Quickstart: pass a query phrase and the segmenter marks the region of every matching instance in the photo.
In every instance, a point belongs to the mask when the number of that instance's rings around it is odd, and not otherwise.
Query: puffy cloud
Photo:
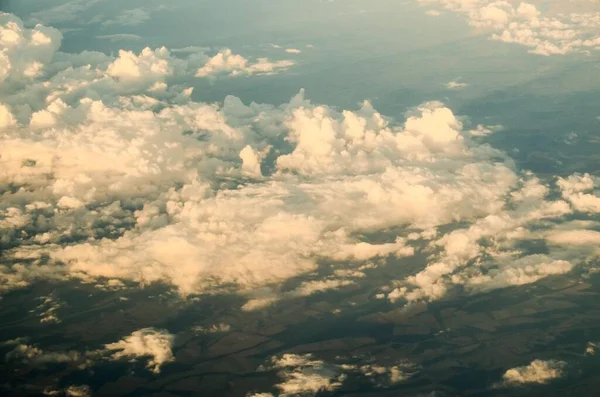
[[[563,376],[567,365],[567,363],[563,361],[553,360],[534,360],[529,365],[510,369],[505,372],[503,376],[504,382],[507,385],[515,385],[531,383],[535,383],[544,384]]]
[[[355,284],[355,282],[351,280],[333,279],[328,280],[306,281],[299,286],[295,289],[287,293],[288,295],[293,296],[308,296],[316,293],[334,290]]]
[[[33,345],[27,344],[22,339],[4,342],[4,345],[9,346],[14,345],[15,347],[5,355],[5,361],[19,361],[26,364],[41,365],[56,363],[76,363],[82,360],[82,355],[75,351],[61,352],[47,352]]]
[[[425,4],[440,4],[445,8],[465,16],[471,26],[491,33],[491,38],[509,43],[515,43],[528,47],[531,53],[542,55],[556,55],[574,52],[586,53],[599,47],[600,39],[597,32],[600,25],[600,13],[592,11],[582,13],[572,12],[563,12],[551,14],[544,14],[533,4],[522,2],[514,3],[502,0],[419,0]]]
[[[570,202],[571,204],[577,211],[590,213],[600,213],[600,197],[592,193],[596,184],[595,178],[586,173],[583,175],[572,175],[566,178],[558,178],[557,184],[561,189],[563,198]]]
[[[57,389],[59,390],[50,389],[44,390],[43,394],[49,396],[53,396],[76,397],[92,397],[92,392],[91,388],[87,385],[71,385],[64,389]]]
[[[588,342],[586,349],[584,353],[589,356],[590,355],[596,355],[596,354],[600,347],[600,343],[596,342]]]
[[[250,63],[248,59],[240,55],[234,53],[229,49],[224,49],[208,60],[205,65],[198,69],[196,73],[196,77],[209,77],[228,72],[230,76],[261,74],[271,74],[288,69],[294,65],[294,61],[284,60],[273,62],[265,58],[258,58],[255,63]]]
[[[314,359],[310,354],[305,355],[285,354],[280,357],[273,357],[270,366],[264,369],[276,370],[282,382],[274,386],[280,391],[278,395],[281,397],[296,396],[313,396],[322,391],[331,391],[339,388],[344,378],[339,369],[328,365],[323,361]]]
[[[467,83],[456,80],[454,80],[445,84],[445,86],[447,89],[454,90],[461,89],[467,87],[468,85]]]
[[[502,125],[485,126],[481,124],[478,124],[476,128],[468,132],[473,136],[484,136],[489,135],[495,132],[500,131],[504,128]]]
[[[298,49],[294,48],[289,48],[285,50],[287,53],[296,54],[300,54],[302,51]]]
[[[467,285],[472,291],[527,282],[562,273],[581,260],[574,258],[532,256],[512,249],[516,241],[530,237],[529,225],[586,208],[576,200],[579,194],[592,196],[587,178],[559,180],[565,200],[548,200],[549,189],[533,176],[516,171],[513,162],[505,154],[471,138],[493,127],[478,127],[478,133],[464,131],[460,119],[440,102],[425,103],[409,112],[403,123],[386,118],[365,101],[357,110],[340,111],[305,100],[302,92],[283,105],[244,104],[232,96],[220,104],[197,103],[190,99],[191,90],[172,84],[206,59],[202,49],[184,49],[174,56],[165,48],[145,49],[139,53],[121,51],[117,58],[95,53],[73,54],[55,53],[43,61],[46,80],[22,80],[21,71],[11,69],[6,81],[27,81],[0,93],[0,112],[5,128],[0,128],[0,188],[4,192],[0,204],[0,240],[6,260],[0,266],[0,292],[21,288],[39,279],[79,279],[109,288],[115,282],[170,283],[183,294],[226,292],[244,294],[248,299],[243,310],[258,310],[286,297],[301,296],[358,282],[350,273],[372,258],[406,257],[425,247],[430,261],[422,271],[395,282],[389,298],[413,300],[441,298],[453,285]],[[284,281],[311,273],[327,262],[336,262],[335,278],[300,280],[296,292],[280,290]],[[227,51],[209,67],[210,72],[248,69],[255,66]],[[52,31],[42,27],[27,30],[11,15],[2,26],[28,49],[35,31]],[[403,229],[398,235],[375,243],[364,237],[395,228]],[[10,62],[23,56],[16,52],[7,52]]]
[[[224,323],[218,323],[220,324],[215,324],[208,326],[196,326],[191,329],[196,333],[201,334],[206,334],[225,333],[230,331],[232,327],[228,324]]]
[[[172,350],[174,339],[173,335],[164,330],[158,330],[150,328],[146,328],[134,332],[120,341],[105,345],[106,351],[113,351],[111,358],[117,360],[124,358],[129,358],[133,360],[140,358],[148,358],[147,368],[155,373],[159,373],[162,365],[174,361]]]
[[[282,397],[289,396],[315,396],[324,391],[331,391],[339,389],[350,375],[366,378],[378,387],[389,387],[406,380],[417,374],[417,366],[407,361],[398,362],[390,366],[385,366],[374,363],[364,364],[365,365],[344,363],[334,364],[317,359],[311,354],[293,354],[287,353],[280,356],[271,357],[270,363],[265,366],[261,366],[258,370],[267,371],[276,371],[282,382],[274,386],[279,390],[278,396]],[[260,393],[250,394],[255,397],[270,394]]]
[[[417,370],[416,366],[409,362],[402,362],[388,367],[374,364],[370,364],[358,366],[357,370],[365,376],[370,379],[371,382],[380,387],[387,387],[406,381],[416,374]]]
[[[0,12],[0,88],[6,92],[16,84],[20,84],[24,81],[35,79],[42,74],[44,64],[50,62],[61,43],[62,37],[61,33],[56,29],[37,25],[32,29],[26,29],[21,20],[10,14]],[[0,114],[6,114],[4,109]]]

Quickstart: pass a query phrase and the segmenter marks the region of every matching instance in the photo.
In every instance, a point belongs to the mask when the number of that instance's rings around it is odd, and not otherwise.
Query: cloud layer
[[[238,98],[228,97],[219,105],[191,101],[191,88],[179,84],[183,76],[229,73],[256,74],[275,70],[225,51],[211,58],[199,49],[189,49],[183,58],[164,48],[120,52],[116,58],[101,53],[60,54],[60,32],[40,26],[27,30],[15,16],[2,14],[4,78],[0,81],[0,233],[4,259],[0,268],[0,292],[24,287],[39,279],[76,279],[112,288],[126,281],[143,284],[158,282],[171,284],[183,295],[209,293],[237,293],[248,297],[244,310],[261,309],[281,299],[290,299],[356,285],[364,274],[360,270],[370,259],[403,259],[423,250],[428,259],[423,270],[407,277],[402,270],[387,296],[392,301],[438,300],[458,285],[471,293],[520,284],[567,273],[582,260],[580,252],[596,239],[588,232],[588,244],[576,253],[563,243],[582,231],[581,225],[557,229],[553,222],[570,213],[598,213],[595,178],[575,175],[548,186],[530,174],[516,170],[511,158],[476,139],[498,128],[481,126],[474,132],[464,130],[462,120],[440,102],[429,102],[414,108],[403,122],[384,117],[367,101],[356,110],[338,110],[306,100],[302,91],[283,105],[243,104]],[[337,272],[303,281],[291,290],[281,290],[281,283],[332,265]],[[534,238],[545,238],[552,248],[548,253],[529,252],[515,247]],[[394,236],[374,240],[367,237],[395,230]],[[528,230],[544,221],[543,233]],[[550,198],[553,189],[560,189],[563,198]]]

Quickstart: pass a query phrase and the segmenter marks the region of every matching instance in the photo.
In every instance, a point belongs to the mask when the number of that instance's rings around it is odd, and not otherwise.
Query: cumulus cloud
[[[196,333],[201,334],[207,334],[226,333],[230,331],[232,327],[228,324],[224,323],[220,323],[218,324],[213,324],[209,326],[196,326],[191,329]]]
[[[21,20],[10,14],[0,13],[0,86],[11,84],[34,79],[42,74],[45,64],[51,61],[56,51],[60,46],[62,38],[61,33],[56,29],[37,25],[32,29],[26,29]],[[3,109],[0,113],[5,115],[1,118],[7,118],[7,110]],[[2,124],[6,124],[5,120]]]
[[[298,49],[294,48],[289,48],[285,50],[287,53],[296,54],[300,54],[302,51]]]
[[[323,391],[331,391],[339,388],[344,378],[338,369],[332,366],[327,365],[324,361],[314,359],[310,354],[305,355],[285,354],[280,357],[273,357],[271,365],[265,369],[277,370],[282,382],[275,385],[279,392],[279,397],[287,397],[303,395],[314,396]]]
[[[597,352],[600,348],[600,343],[596,342],[588,342],[586,349],[584,353],[584,354],[589,356],[592,355],[596,355]]]
[[[439,4],[445,8],[465,16],[471,26],[489,33],[492,39],[510,43],[514,43],[528,47],[531,53],[547,56],[565,54],[573,52],[586,53],[600,48],[600,37],[597,30],[600,25],[600,15],[597,11],[581,12],[565,12],[548,14],[541,11],[533,4],[522,2],[513,3],[505,1],[491,0],[420,0],[424,5]]]
[[[563,193],[563,199],[550,199],[550,188],[532,175],[519,172],[507,155],[471,138],[497,127],[478,127],[476,133],[465,131],[459,117],[441,103],[427,102],[410,111],[403,123],[384,117],[367,101],[355,110],[341,111],[307,101],[302,91],[283,105],[245,104],[233,96],[216,105],[191,101],[191,89],[173,83],[195,71],[255,74],[261,68],[228,51],[208,60],[201,48],[181,49],[176,57],[166,48],[121,51],[116,58],[100,53],[64,54],[56,51],[61,35],[48,27],[25,28],[16,17],[3,15],[3,28],[19,50],[2,49],[9,65],[22,65],[25,58],[40,61],[44,77],[26,77],[21,67],[8,67],[0,92],[0,237],[5,260],[0,265],[0,292],[24,287],[40,279],[53,280],[78,279],[111,289],[130,283],[164,282],[175,286],[182,295],[223,292],[243,294],[248,300],[242,310],[260,310],[279,300],[347,286],[361,278],[351,274],[371,259],[407,257],[424,248],[430,261],[422,271],[393,282],[388,299],[413,301],[442,298],[452,286],[463,285],[471,292],[521,284],[565,273],[583,258],[561,257],[558,237],[545,234],[556,251],[543,255],[513,249],[516,242],[532,237],[528,228],[537,222],[594,210],[593,177],[574,176],[556,181]],[[324,263],[335,263],[334,278],[300,280],[295,291],[281,291],[282,282],[314,272]],[[401,235],[375,243],[363,237],[394,228],[402,229]]]
[[[134,361],[140,358],[146,358],[148,362],[146,367],[155,373],[159,373],[162,365],[174,361],[172,350],[174,339],[173,335],[164,330],[158,330],[150,328],[146,328],[134,332],[130,335],[117,342],[105,345],[105,350],[114,352],[111,356],[112,359],[118,360],[123,358],[130,359]]]
[[[305,281],[299,286],[295,289],[287,293],[288,295],[293,296],[308,296],[316,293],[323,292],[330,290],[334,290],[355,284],[355,282],[351,280],[335,279],[331,279],[327,280]]]
[[[45,351],[33,345],[25,343],[26,341],[22,339],[4,342],[4,346],[16,346],[4,356],[6,361],[19,361],[26,364],[38,365],[42,365],[54,363],[76,363],[81,361],[83,357],[81,354],[75,351],[59,352],[51,352]]]
[[[54,396],[75,397],[92,397],[92,392],[91,388],[87,385],[71,385],[64,389],[50,389],[44,390],[43,394],[47,396]]]
[[[464,88],[468,86],[468,84],[464,82],[462,82],[458,80],[454,80],[445,84],[445,87],[448,89],[452,90],[456,90]]]
[[[330,363],[317,359],[311,354],[295,354],[287,353],[280,356],[271,357],[270,362],[258,369],[264,371],[276,371],[282,382],[274,386],[279,390],[278,396],[282,397],[289,396],[315,396],[324,391],[331,391],[339,389],[350,375],[366,378],[377,387],[389,387],[407,380],[417,373],[417,369],[415,365],[407,361],[403,361],[389,366],[385,366],[372,363],[362,365],[345,363]],[[255,393],[250,395],[255,397],[272,395],[267,393]]]
[[[564,375],[567,363],[563,361],[553,360],[534,360],[529,365],[510,369],[505,372],[503,376],[505,386],[516,385],[533,383],[544,384],[561,377]]]
[[[208,60],[205,65],[198,69],[196,73],[196,77],[208,77],[226,73],[233,76],[260,74],[271,74],[286,70],[295,65],[294,62],[287,60],[276,61],[272,62],[266,58],[259,58],[253,63],[242,56],[234,53],[229,49],[224,49]]]

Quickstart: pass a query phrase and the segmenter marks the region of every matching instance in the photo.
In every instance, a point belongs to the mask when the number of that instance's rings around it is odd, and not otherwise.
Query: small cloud
[[[133,360],[144,357],[148,358],[147,368],[155,373],[159,373],[162,365],[175,360],[172,351],[175,336],[164,330],[158,330],[151,328],[146,328],[134,332],[120,341],[105,345],[106,351],[114,351],[111,357],[116,360],[123,358],[129,358]]]
[[[462,89],[468,86],[468,84],[457,80],[453,80],[445,84],[445,88],[453,90]]]
[[[207,61],[205,65],[197,70],[196,77],[209,77],[228,72],[230,76],[272,74],[289,68],[294,65],[294,62],[286,60],[278,61],[271,61],[266,58],[258,58],[253,64],[246,58],[240,55],[234,53],[229,49],[224,49]]]
[[[141,8],[136,8],[134,9],[126,10],[116,17],[116,18],[104,21],[101,25],[108,26],[112,25],[131,26],[135,26],[140,25],[146,22],[151,18],[149,10]]]
[[[196,326],[192,328],[192,331],[196,333],[197,334],[207,334],[226,333],[230,331],[232,327],[228,324],[224,323],[218,323],[220,324],[215,324],[208,326]]]
[[[476,128],[472,130],[468,131],[470,135],[475,136],[484,136],[489,135],[495,132],[500,131],[504,128],[502,125],[484,126],[486,125],[478,124]]]
[[[294,48],[289,48],[285,50],[287,53],[296,54],[300,54],[302,51],[298,49]]]
[[[588,344],[585,351],[585,355],[589,356],[596,355],[596,354],[600,348],[600,343],[598,342],[588,342]]]
[[[513,368],[506,371],[503,376],[504,384],[509,386],[513,385],[528,384],[533,383],[544,384],[563,376],[564,374],[567,363],[563,361],[553,360],[533,360],[530,365]]]
[[[133,41],[141,39],[142,38],[138,35],[132,34],[112,34],[108,35],[102,35],[96,36],[97,39],[106,40],[108,40],[112,42],[123,41]]]

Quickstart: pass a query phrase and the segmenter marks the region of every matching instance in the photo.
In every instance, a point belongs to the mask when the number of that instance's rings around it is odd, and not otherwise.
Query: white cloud
[[[327,365],[324,361],[314,359],[310,354],[305,355],[285,354],[280,357],[273,357],[271,364],[267,369],[274,369],[278,371],[278,376],[282,379],[281,383],[274,385],[279,391],[279,397],[287,397],[304,395],[309,396],[313,396],[322,391],[331,391],[339,388],[344,378],[337,367]]]
[[[80,18],[80,14],[91,8],[103,0],[71,0],[50,8],[35,12],[30,15],[34,18],[38,19],[45,23],[51,24],[55,23],[68,22]]]
[[[291,54],[300,54],[302,51],[298,49],[294,48],[289,48],[284,51]]]
[[[150,10],[142,8],[131,9],[122,11],[113,19],[108,19],[102,22],[102,25],[108,26],[112,25],[131,26],[135,26],[143,24],[151,19]]]
[[[504,127],[501,125],[485,126],[481,124],[478,124],[476,128],[468,132],[473,136],[485,136],[489,135],[498,131],[501,131]]]
[[[467,83],[458,81],[459,80],[454,80],[445,84],[445,86],[447,89],[454,90],[462,89],[467,87],[468,85]]]
[[[224,73],[228,73],[231,76],[262,74],[271,74],[289,69],[290,67],[294,66],[294,62],[286,60],[272,62],[266,58],[258,58],[256,62],[252,63],[241,55],[235,54],[229,49],[224,49],[208,60],[205,65],[198,69],[196,73],[196,77],[209,77]]]
[[[208,60],[202,49],[184,49],[174,57],[167,48],[121,51],[116,59],[100,53],[64,54],[56,51],[53,29],[38,27],[26,30],[15,16],[3,16],[3,28],[22,51],[2,51],[11,65],[29,54],[43,65],[44,79],[28,78],[20,68],[8,68],[0,95],[0,188],[6,191],[0,204],[0,236],[8,261],[0,265],[0,292],[24,287],[39,279],[79,279],[109,288],[118,281],[145,284],[159,281],[175,286],[181,294],[228,292],[248,297],[243,310],[259,310],[285,297],[300,296],[361,281],[343,270],[356,270],[369,259],[411,256],[425,244],[430,263],[420,272],[393,282],[389,298],[411,301],[442,298],[451,286],[464,285],[472,292],[532,281],[566,272],[584,259],[564,255],[564,248],[551,243],[553,251],[544,257],[514,250],[515,242],[531,237],[530,226],[541,220],[554,220],[574,211],[590,212],[594,207],[594,179],[588,176],[559,179],[565,200],[549,200],[549,188],[530,174],[518,172],[507,155],[471,138],[497,128],[480,126],[475,132],[465,131],[459,118],[443,104],[431,101],[411,110],[403,123],[385,118],[367,101],[354,111],[340,111],[305,100],[302,92],[283,105],[243,104],[238,98],[228,97],[220,105],[192,102],[190,89],[176,84]],[[205,72],[251,73],[259,67],[226,50]],[[279,289],[284,281],[311,273],[327,261],[339,262],[336,278],[299,280],[299,289],[291,294]],[[376,243],[368,242],[361,236],[401,227],[403,236]],[[462,224],[442,233],[440,225]],[[53,33],[38,37],[36,31]]]
[[[25,80],[33,80],[41,75],[45,64],[51,61],[55,52],[60,46],[62,35],[57,29],[37,25],[32,29],[26,29],[21,20],[10,14],[0,13],[0,87],[6,91],[10,85]]]
[[[353,280],[334,279],[325,280],[309,281],[304,282],[294,290],[288,292],[287,295],[292,296],[307,296],[312,295],[316,293],[339,289],[348,286],[356,284]]]
[[[108,40],[112,42],[123,41],[136,41],[141,39],[141,36],[133,34],[110,34],[108,35],[100,35],[96,36],[97,39]]]
[[[471,26],[490,34],[492,39],[510,43],[514,43],[528,47],[531,53],[548,56],[574,52],[585,53],[600,47],[600,37],[597,30],[600,25],[600,13],[595,11],[583,12],[571,12],[551,13],[547,9],[544,13],[536,8],[533,4],[522,2],[512,3],[500,0],[419,0],[426,5],[439,4],[447,9],[465,16]]]
[[[332,391],[340,388],[349,375],[366,378],[377,387],[389,387],[407,380],[417,373],[417,366],[407,361],[403,361],[387,366],[371,363],[362,365],[345,363],[337,364],[328,363],[322,360],[317,359],[311,354],[295,354],[288,353],[272,357],[268,365],[259,367],[261,371],[276,371],[282,382],[274,385],[281,392],[277,395],[281,397],[290,396],[315,396],[324,391]],[[254,393],[253,397],[268,395],[264,393]]]
[[[120,341],[105,345],[105,350],[113,352],[111,358],[117,360],[124,358],[128,358],[134,360],[141,358],[148,358],[147,368],[155,373],[159,373],[162,365],[174,361],[172,350],[174,340],[174,336],[166,331],[149,328],[145,328],[134,332]]]
[[[225,333],[229,332],[231,330],[231,326],[228,324],[224,323],[220,323],[218,324],[213,324],[209,326],[196,326],[191,329],[196,333],[201,334],[206,334]]]
[[[75,351],[61,352],[49,352],[24,342],[23,340],[7,341],[3,344],[9,346],[14,345],[15,347],[5,355],[5,361],[18,361],[29,364],[42,365],[53,363],[76,363],[82,361],[82,355]]]
[[[71,385],[64,389],[57,389],[59,390],[50,389],[44,390],[43,394],[49,396],[54,396],[77,397],[92,397],[92,392],[91,388],[87,385]]]
[[[592,355],[596,355],[597,352],[600,348],[600,343],[596,342],[588,342],[586,349],[584,353],[584,354],[589,356]]]
[[[567,363],[563,361],[553,360],[534,360],[529,365],[510,369],[504,373],[503,377],[505,385],[515,385],[531,383],[545,384],[564,375]]]
[[[586,173],[583,175],[572,175],[566,178],[558,178],[557,184],[561,189],[563,198],[570,202],[574,209],[581,212],[594,213],[600,213],[600,197],[594,194],[596,183],[595,178]]]

